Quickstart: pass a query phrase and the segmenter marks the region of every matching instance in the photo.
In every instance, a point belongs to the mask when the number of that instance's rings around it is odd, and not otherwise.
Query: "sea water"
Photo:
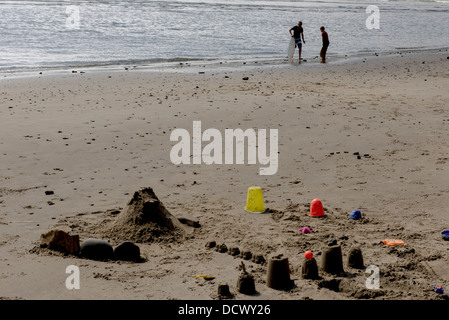
[[[205,0],[65,0],[0,1],[0,69],[2,73],[61,68],[108,66],[143,66],[164,63],[179,63],[197,61],[269,60],[280,62],[285,61],[290,37],[288,30],[302,20],[305,39],[302,58],[312,60],[318,57],[322,42],[319,27],[325,25],[331,44],[328,51],[328,57],[343,57],[367,54],[379,54],[401,50],[423,50],[449,47],[449,1],[367,1],[359,0],[337,1],[311,1]],[[378,28],[370,28],[367,23],[370,15],[366,10],[369,5],[375,5],[378,9]]]

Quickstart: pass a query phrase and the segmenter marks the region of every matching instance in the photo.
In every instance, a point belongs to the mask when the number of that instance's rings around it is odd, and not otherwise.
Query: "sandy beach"
[[[432,287],[449,285],[449,242],[442,239],[441,231],[449,229],[449,139],[449,51],[437,53],[408,53],[382,57],[372,56],[351,62],[273,66],[245,65],[245,70],[204,67],[201,71],[172,70],[161,72],[139,70],[67,72],[55,75],[45,74],[0,80],[0,298],[5,299],[193,299],[216,300],[218,284],[227,283],[235,299],[256,300],[446,299],[446,294],[436,294]],[[107,238],[98,227],[114,220],[136,191],[150,186],[172,215],[199,221],[199,229],[184,225],[185,239],[138,243],[144,262],[95,261],[40,248],[40,235],[58,226],[64,226],[83,239],[101,238],[117,246],[116,240]],[[227,128],[278,129],[278,169],[275,175],[259,175],[260,164],[172,164],[169,152],[176,143],[169,140],[172,130],[183,128],[192,133],[193,121],[200,121],[203,129],[214,128],[222,132]],[[275,290],[266,285],[267,263],[260,263],[205,247],[211,241],[262,256],[267,260],[281,254],[288,259],[295,286],[289,290]],[[320,267],[323,250],[333,238],[341,245],[345,274],[337,276],[320,270],[320,280],[301,279],[305,251],[312,251]],[[380,271],[380,289],[366,289],[367,272],[346,266],[349,250],[361,247],[365,266],[376,265]],[[251,185],[261,187],[268,214],[249,213],[244,210],[248,189]],[[247,295],[236,291],[242,260],[255,281],[257,294]],[[71,264],[80,269],[80,289],[68,290],[66,269]],[[321,218],[309,218],[309,205],[316,198],[322,201],[327,216]],[[407,244],[390,248],[381,242],[385,239],[401,239]],[[363,220],[351,220],[348,215],[354,210],[361,210]],[[298,230],[309,226],[314,232],[306,235]],[[216,278],[208,281],[194,275],[209,275]]]

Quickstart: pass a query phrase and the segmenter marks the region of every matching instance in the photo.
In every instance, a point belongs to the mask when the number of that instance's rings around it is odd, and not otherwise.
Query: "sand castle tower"
[[[152,188],[146,187],[135,192],[132,198],[127,204],[126,208],[120,212],[116,219],[113,223],[109,230],[111,239],[120,240],[131,240],[142,243],[149,242],[172,239],[179,239],[183,237],[184,231],[182,224],[178,219],[169,212],[155,194]]]

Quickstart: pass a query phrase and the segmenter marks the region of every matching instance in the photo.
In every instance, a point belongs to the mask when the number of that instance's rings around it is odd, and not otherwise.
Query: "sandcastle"
[[[124,241],[129,240],[141,243],[157,242],[162,241],[178,241],[184,238],[184,230],[182,224],[179,220],[169,212],[155,194],[152,188],[146,187],[135,192],[132,198],[127,204],[126,208],[119,213],[112,225],[107,226],[106,235],[111,239],[117,241]]]

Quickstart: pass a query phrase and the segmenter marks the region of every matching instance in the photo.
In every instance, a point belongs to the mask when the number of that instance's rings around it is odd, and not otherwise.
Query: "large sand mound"
[[[148,187],[135,192],[132,198],[124,209],[118,214],[117,218],[110,223],[105,225],[102,229],[103,236],[114,241],[124,241],[128,240],[140,243],[145,243],[167,241],[178,241],[183,239],[184,233],[182,225],[177,218],[169,212],[155,194],[152,188]]]

